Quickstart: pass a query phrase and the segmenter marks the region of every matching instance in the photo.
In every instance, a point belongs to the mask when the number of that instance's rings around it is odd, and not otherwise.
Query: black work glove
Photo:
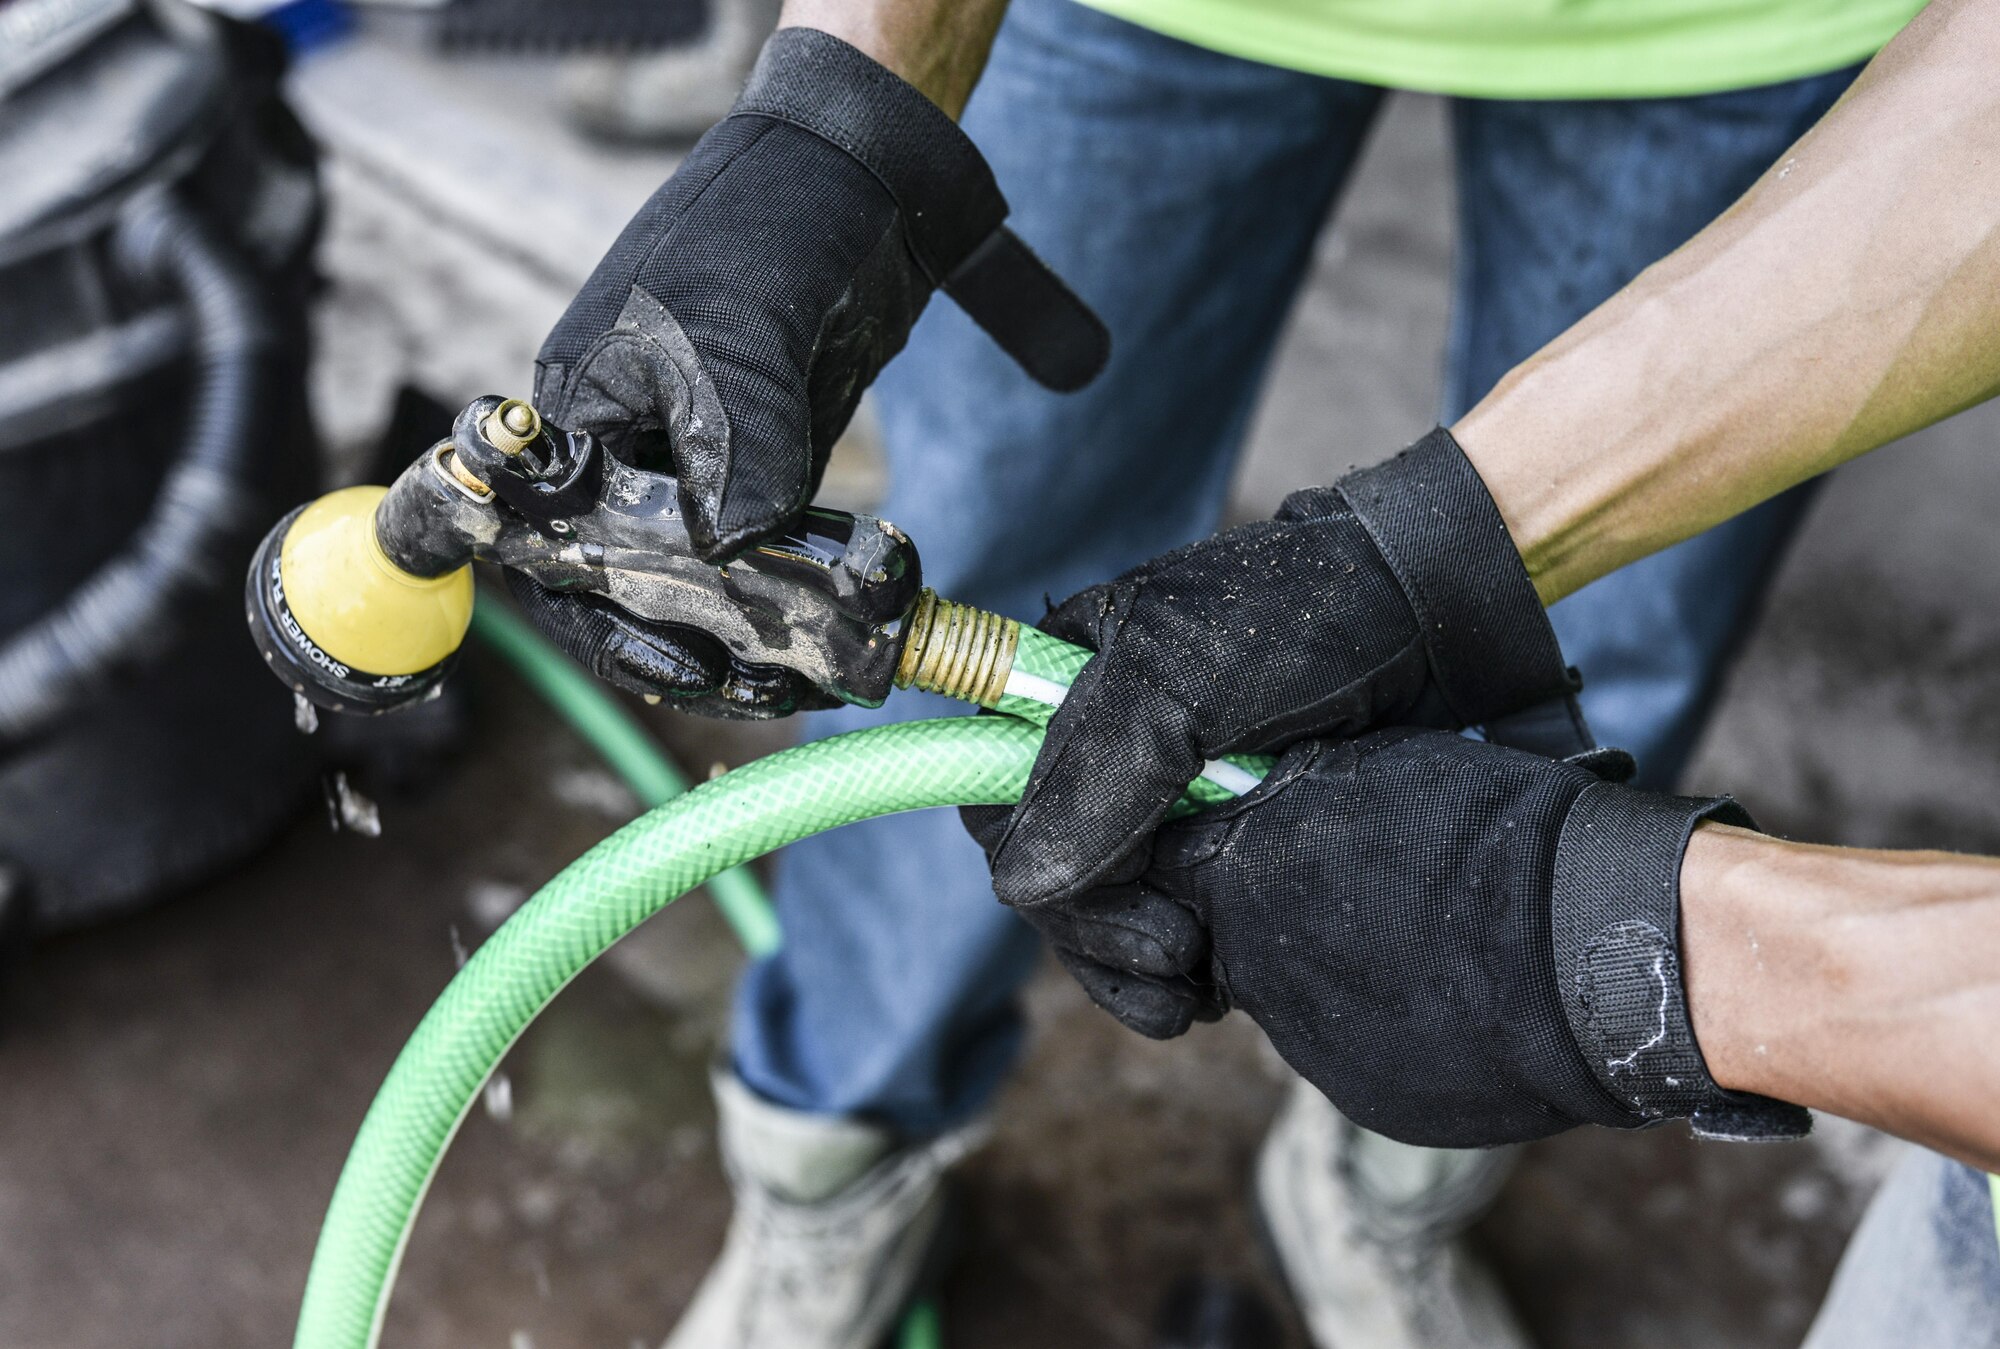
[[[1154,830],[1206,759],[1274,750],[1306,736],[1353,736],[1383,724],[1484,725],[1492,738],[1553,754],[1577,753],[1591,745],[1552,629],[1498,510],[1451,435],[1440,428],[1391,461],[1287,498],[1274,520],[1242,526],[1158,558],[1063,602],[1040,625],[1052,634],[1096,650],[1053,719],[1022,801],[1010,815],[989,806],[964,813],[992,860],[996,893],[1040,928],[1099,1003],[1142,1034],[1169,1037],[1212,1009],[1184,984],[1150,985],[1131,975],[1199,941],[1171,913],[1129,910],[1126,885],[1146,869]],[[1135,946],[1153,954],[1135,966]]]
[[[821,31],[791,27],[771,37],[734,112],[709,132],[621,235],[549,336],[537,360],[537,407],[558,426],[590,431],[627,462],[674,471],[689,537],[702,558],[717,563],[792,524],[817,489],[827,457],[866,387],[899,348],[935,288],[943,287],[1035,378],[1056,390],[1082,387],[1107,359],[1108,339],[1096,317],[1002,224],[1008,207],[979,151],[929,99],[853,47]],[[522,596],[528,615],[571,655],[616,684],[703,714],[772,716],[828,703],[803,678],[731,662],[719,645],[691,627],[640,620],[600,601],[545,593]]]
[[[817,487],[828,454],[878,370],[899,350],[934,289],[943,287],[1037,380],[1059,391],[1082,387],[1105,362],[1109,339],[1096,317],[1001,223],[1009,210],[982,156],[955,124],[922,94],[849,44],[817,30],[787,27],[770,38],[733,113],[700,140],[677,171],[633,219],[546,340],[538,359],[536,403],[559,426],[590,431],[629,463],[672,462],[690,537],[702,558],[716,563],[793,523]]]
[[[1610,750],[1562,763],[1441,731],[1383,730],[1353,741],[1307,741],[1292,748],[1256,792],[1164,827],[1130,903],[1186,911],[1213,934],[1207,968],[1184,972],[1254,1018],[1288,1062],[1358,1124],[1408,1144],[1475,1147],[1537,1138],[1584,1122],[1626,1128],[1689,1115],[1698,1134],[1732,1138],[1798,1137],[1811,1127],[1802,1108],[1718,1088],[1707,1071],[1689,1021],[1679,964],[1679,871],[1688,836],[1702,819],[1751,825],[1729,798],[1687,798],[1637,791],[1607,779],[1630,775],[1630,758]]]
[[[655,622],[631,613],[606,597],[593,594],[564,594],[546,589],[527,574],[509,569],[503,574],[521,613],[558,647],[600,679],[650,699],[670,700],[677,709],[722,719],[761,720],[840,705],[839,699],[825,692],[805,676],[781,667],[749,664],[736,658],[721,642],[693,626]]]

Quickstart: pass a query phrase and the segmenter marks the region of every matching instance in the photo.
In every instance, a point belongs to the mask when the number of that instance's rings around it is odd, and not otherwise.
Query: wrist
[[[1888,1130],[1990,1168],[2000,1159],[2000,1131],[1988,1108],[2000,1086],[2000,1067],[1990,1049],[1990,1028],[2000,1014],[2000,862],[1951,854],[1869,852],[1788,842],[1707,826],[1690,843],[1681,879],[1686,988],[1697,1035],[1717,1081],[1734,1089],[1777,1095]]]
[[[1543,605],[1552,604],[1616,567],[1605,560],[1601,530],[1607,504],[1593,495],[1594,485],[1586,481],[1594,450],[1576,435],[1579,424],[1539,394],[1548,374],[1532,361],[1510,373],[1492,393],[1451,428],[1492,497]]]
[[[1799,479],[1743,450],[1743,428],[1716,424],[1707,412],[1716,388],[1729,384],[1729,372],[1708,369],[1698,345],[1685,340],[1704,321],[1662,287],[1663,264],[1509,372],[1452,428],[1495,501],[1539,595],[1549,605],[1625,565],[1744,511]]]
[[[826,32],[847,42],[917,89],[955,120],[960,116],[983,68],[1005,6],[1005,0],[921,0],[890,3],[849,0],[785,0],[778,27],[807,27]]]
[[[1820,1037],[1810,1023],[1823,1010],[1823,1000],[1798,986],[1800,978],[1816,979],[1825,966],[1816,931],[1820,917],[1775,881],[1774,870],[1785,866],[1789,845],[1748,830],[1710,824],[1698,829],[1689,843],[1681,874],[1681,929],[1684,977],[1694,1030],[1712,1074],[1727,1089],[1792,1096],[1808,1095],[1799,1065],[1802,1052]]]

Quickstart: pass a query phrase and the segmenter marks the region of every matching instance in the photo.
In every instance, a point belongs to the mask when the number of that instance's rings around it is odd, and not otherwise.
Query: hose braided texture
[[[1024,789],[1054,703],[1091,654],[1033,629],[936,598],[920,622],[945,624],[937,648],[951,654],[937,683],[1013,716],[918,721],[863,730],[796,747],[737,768],[657,808],[613,834],[546,885],[481,947],[431,1008],[396,1061],[365,1119],[334,1192],[309,1274],[294,1349],[371,1349],[377,1342],[401,1254],[433,1173],[483,1084],[521,1033],[568,982],[632,928],[696,885],[789,842],[862,819],[927,807],[1014,803]],[[1181,811],[1236,794],[1206,777],[1191,784]],[[1270,759],[1228,759],[1243,785],[1269,770]],[[1047,699],[1003,691],[1010,666]],[[495,615],[481,627],[502,640],[517,625]]]
[[[361,1127],[332,1199],[309,1275],[295,1342],[296,1349],[361,1349],[376,1343],[401,1252],[430,1179],[484,1081],[528,1024],[577,973],[637,924],[715,873],[812,833],[875,816],[931,806],[1009,803],[1019,798],[1041,738],[1041,730],[1016,719],[991,717],[921,721],[869,729],[786,750],[732,771],[624,826],[549,883],[483,945],[434,1004],[398,1058]]]
[[[563,716],[573,732],[590,744],[626,783],[644,809],[650,810],[687,793],[689,781],[602,684],[588,675],[515,612],[499,603],[481,602],[473,609],[472,631],[506,657],[517,673]],[[777,950],[781,938],[775,915],[760,883],[746,867],[733,867],[718,872],[704,882],[709,894],[747,953],[755,959]]]

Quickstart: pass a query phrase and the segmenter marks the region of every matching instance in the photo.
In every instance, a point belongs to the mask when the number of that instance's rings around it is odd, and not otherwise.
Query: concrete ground
[[[475,654],[465,675],[476,731],[427,792],[383,800],[384,836],[370,841],[308,817],[241,873],[137,919],[47,945],[0,993],[0,1344],[64,1349],[133,1344],[233,1349],[285,1340],[321,1212],[355,1125],[398,1046],[468,949],[531,890],[630,813],[622,788],[501,670]],[[552,1349],[650,1344],[666,1331],[717,1244],[727,1212],[703,1083],[737,956],[712,912],[692,901],[670,910],[572,987],[524,1040],[455,1145],[417,1230],[390,1315],[387,1344]],[[1771,828],[1822,841],[2000,850],[2000,655],[1999,408],[1968,415],[1841,473],[1821,496],[1726,692],[1691,777],[1702,787],[1735,789]],[[394,379],[407,373],[442,398],[522,386],[536,335],[666,161],[575,148],[502,67],[439,71],[379,40],[326,56],[300,73],[300,105],[334,150],[322,393],[336,441],[358,447],[378,429]],[[1034,1048],[1004,1100],[998,1139],[968,1170],[965,1256],[945,1289],[952,1346],[1139,1346],[1166,1282],[1195,1269],[1272,1286],[1242,1203],[1248,1164],[1284,1079],[1241,1017],[1162,1046],[1123,1033],[1051,969],[1030,990]],[[1634,1136],[1579,1132],[1533,1146],[1477,1234],[1544,1346],[1791,1346],[1809,1319],[1848,1228],[1894,1145],[1829,1120],[1813,1143],[1784,1149],[1694,1145],[1678,1128]],[[1427,422],[1445,309],[1450,215],[1439,104],[1406,98],[1392,108],[1297,312],[1238,484],[1241,512],[1263,512],[1282,491],[1393,447]],[[532,162],[564,185],[498,226],[451,214],[459,176],[495,183]],[[652,713],[651,724],[693,770],[751,757],[778,742]],[[876,482],[864,443],[844,457],[836,491],[863,500]]]

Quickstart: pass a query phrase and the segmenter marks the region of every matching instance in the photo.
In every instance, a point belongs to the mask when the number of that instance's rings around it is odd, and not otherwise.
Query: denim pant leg
[[[1098,311],[1114,335],[1110,367],[1083,393],[1059,397],[1034,385],[946,300],[934,303],[875,391],[891,469],[886,514],[917,542],[928,583],[951,597],[1032,620],[1045,603],[1213,530],[1259,379],[1321,223],[1380,99],[1378,91],[1218,56],[1060,0],[1016,0],[965,121],[1015,208],[1014,225]],[[1016,993],[1035,956],[1031,931],[993,898],[983,857],[948,810],[854,825],[785,850],[776,887],[785,947],[749,970],[738,992],[733,1046],[736,1071],[760,1095],[794,1109],[869,1117],[916,1136],[946,1128],[985,1104],[1013,1059],[1021,1032]],[[905,692],[874,713],[851,709],[813,717],[812,735],[965,708]]]
[[[1987,1177],[1961,1164],[1913,1145],[1876,1194],[1842,1257],[1832,1285],[1804,1345],[1806,1349],[2000,1349],[2000,1242],[1996,1242],[1993,1200]]]
[[[1628,100],[1454,101],[1461,235],[1447,379],[1447,422],[1469,408],[1509,370],[1720,214],[1828,108],[1859,68],[1785,83],[1697,97]],[[1740,639],[1808,499],[1802,488],[1602,579],[1552,607],[1551,617],[1567,657],[1584,675],[1583,707],[1600,742],[1625,747],[1638,757],[1641,785],[1670,789],[1692,750],[1723,668]]]

